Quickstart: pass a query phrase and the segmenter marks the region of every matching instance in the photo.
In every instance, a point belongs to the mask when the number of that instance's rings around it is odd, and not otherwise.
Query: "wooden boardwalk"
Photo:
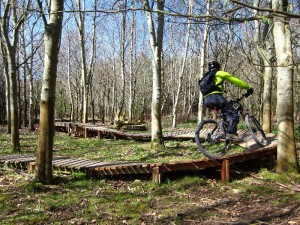
[[[96,125],[88,123],[84,124],[85,123],[58,122],[55,122],[55,126],[57,131],[64,131],[79,137],[86,137],[84,138],[92,137],[96,137],[99,139],[105,138],[124,139],[129,139],[141,141],[151,141],[151,133],[134,133],[122,130],[110,128],[106,126],[102,125]],[[180,131],[170,132],[163,134],[163,140],[190,140],[194,139],[194,129],[190,129],[187,131]]]
[[[87,177],[96,177],[120,175],[131,174],[148,174],[152,175],[152,180],[157,183],[160,183],[164,174],[170,172],[179,171],[200,170],[206,168],[215,168],[216,170],[220,170],[220,177],[222,182],[228,182],[230,178],[230,165],[233,165],[237,163],[245,162],[251,160],[266,160],[266,162],[274,162],[276,159],[277,144],[273,137],[269,137],[271,143],[266,147],[253,150],[249,150],[241,153],[225,156],[218,159],[212,159],[192,160],[179,162],[163,163],[131,162],[133,161],[121,162],[100,162],[95,160],[70,158],[55,156],[53,158],[53,168],[56,170],[79,171],[84,172]],[[26,169],[30,172],[33,172],[35,168],[35,155],[20,155],[0,155],[0,164]]]
[[[249,150],[244,152],[226,156],[216,159],[212,159],[192,160],[179,162],[161,163],[133,162],[134,161],[118,162],[102,162],[94,160],[84,159],[78,159],[58,156],[54,156],[52,164],[55,170],[80,171],[85,173],[87,177],[94,177],[109,176],[131,174],[148,174],[152,175],[152,180],[157,183],[160,183],[164,174],[170,172],[178,171],[199,170],[206,168],[214,168],[220,171],[220,177],[223,182],[228,182],[230,177],[230,165],[251,160],[260,160],[265,159],[267,163],[276,161],[277,142],[275,137],[269,134],[267,135],[269,145],[261,149],[252,138],[248,139],[246,133],[241,132],[239,135],[246,140],[239,145]],[[151,140],[151,134],[137,134],[108,128],[108,127],[90,124],[73,124],[69,122],[56,122],[55,126],[58,131],[63,131],[85,137],[96,137],[100,138],[109,136],[118,139],[122,138],[140,140]],[[25,155],[20,154],[16,155],[0,155],[0,164],[5,164],[9,166],[26,169],[30,172],[35,171],[35,155]],[[189,131],[177,131],[164,134],[164,139],[189,140],[194,140],[194,130],[192,129]]]

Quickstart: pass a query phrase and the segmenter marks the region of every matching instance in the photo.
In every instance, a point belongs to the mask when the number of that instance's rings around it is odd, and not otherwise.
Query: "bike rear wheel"
[[[225,140],[225,133],[223,127],[215,120],[204,120],[197,125],[195,133],[195,140],[198,148],[206,157],[211,158],[217,158],[222,156],[225,155],[230,146],[231,141]]]
[[[245,121],[248,128],[249,132],[251,136],[256,142],[256,143],[262,147],[266,146],[267,144],[267,139],[265,134],[261,126],[258,121],[254,116],[250,115],[247,114],[245,117]]]

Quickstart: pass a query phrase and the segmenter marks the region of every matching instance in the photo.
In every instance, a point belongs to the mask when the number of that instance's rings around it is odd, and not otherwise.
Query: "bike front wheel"
[[[254,116],[250,115],[247,114],[245,117],[245,121],[248,128],[249,132],[251,136],[256,142],[256,143],[262,147],[263,147],[267,145],[267,139],[265,134],[260,124],[256,118]]]
[[[206,157],[211,158],[217,158],[222,156],[225,155],[230,146],[231,142],[225,139],[225,133],[223,127],[215,120],[210,119],[212,120],[205,120],[199,123],[196,128],[195,135],[195,140],[198,148],[200,152],[202,152]]]

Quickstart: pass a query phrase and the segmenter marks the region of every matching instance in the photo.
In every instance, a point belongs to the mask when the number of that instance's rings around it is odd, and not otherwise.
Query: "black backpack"
[[[216,70],[214,71],[210,71],[204,74],[204,76],[198,82],[200,90],[203,95],[206,95],[214,91],[220,91],[220,90],[215,84],[215,80],[214,82],[215,75],[217,71]]]

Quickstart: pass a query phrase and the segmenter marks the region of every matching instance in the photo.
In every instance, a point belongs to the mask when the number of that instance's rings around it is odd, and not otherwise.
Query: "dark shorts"
[[[213,95],[208,95],[204,100],[204,105],[209,108],[212,109],[214,109],[221,110],[221,111],[229,122],[229,120],[238,121],[239,119],[238,115],[236,112],[232,104],[226,100],[226,99],[223,95],[219,94],[211,94]]]

